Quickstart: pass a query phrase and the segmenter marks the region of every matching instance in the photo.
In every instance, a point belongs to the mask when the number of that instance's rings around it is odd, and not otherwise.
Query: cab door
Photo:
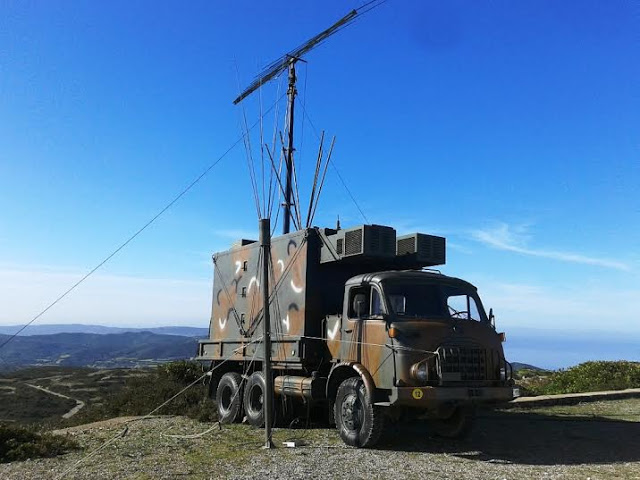
[[[390,347],[392,342],[388,335],[388,328],[386,320],[386,309],[380,289],[376,285],[350,286],[345,299],[344,318],[342,336],[341,357],[343,361],[352,361],[360,363],[368,370],[378,388],[389,388],[393,387],[394,365],[393,351]]]

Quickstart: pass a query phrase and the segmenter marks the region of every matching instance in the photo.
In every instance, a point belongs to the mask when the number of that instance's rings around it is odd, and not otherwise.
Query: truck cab
[[[511,400],[518,392],[513,387],[511,365],[505,360],[502,344],[505,334],[497,333],[482,304],[475,287],[468,282],[433,271],[384,271],[354,276],[345,283],[343,314],[328,316],[326,322],[327,345],[337,365],[358,364],[371,376],[371,382],[375,387],[372,404],[377,407],[388,407],[387,416],[396,417],[400,414],[430,418],[440,434],[447,436],[460,436],[470,427],[473,405]],[[335,412],[337,424],[343,409],[337,408]]]

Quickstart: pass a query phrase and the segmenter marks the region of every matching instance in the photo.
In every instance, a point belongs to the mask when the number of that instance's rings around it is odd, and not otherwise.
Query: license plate
[[[469,390],[468,388],[468,393],[469,397],[481,397],[483,393],[482,390],[483,389],[470,388]]]

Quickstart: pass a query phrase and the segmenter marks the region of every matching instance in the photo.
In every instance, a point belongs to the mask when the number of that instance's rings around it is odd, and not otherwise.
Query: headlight
[[[499,377],[501,381],[505,381],[506,379],[506,369],[503,367],[501,367],[499,371]]]
[[[415,364],[411,368],[411,376],[416,380],[422,383],[428,382],[428,373],[427,362],[420,362]]]

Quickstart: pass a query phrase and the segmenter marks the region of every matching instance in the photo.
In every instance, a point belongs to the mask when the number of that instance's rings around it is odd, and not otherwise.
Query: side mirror
[[[357,318],[362,318],[366,310],[366,297],[364,293],[359,293],[354,296],[353,303],[353,310],[355,313]]]
[[[495,318],[492,307],[491,309],[490,307],[489,314],[489,318],[490,322],[494,329],[495,329]]]

